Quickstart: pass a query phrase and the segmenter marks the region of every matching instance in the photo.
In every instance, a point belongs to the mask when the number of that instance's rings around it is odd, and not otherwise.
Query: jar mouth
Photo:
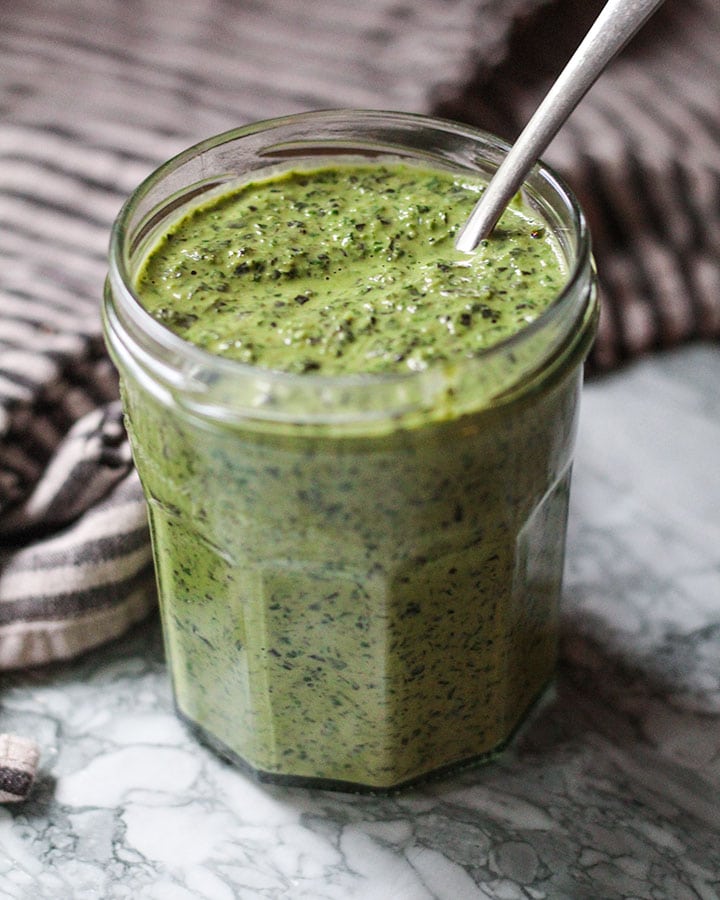
[[[293,373],[267,368],[216,355],[176,335],[145,309],[135,289],[133,266],[155,237],[186,208],[242,180],[302,165],[362,159],[393,158],[490,178],[510,146],[492,134],[453,121],[414,114],[373,110],[340,109],[316,111],[266,120],[224,132],[193,145],[161,165],[142,182],[124,204],[112,228],[109,249],[109,267],[103,311],[106,336],[112,354],[131,355],[143,371],[175,394],[175,400],[204,414],[230,419],[236,416],[314,422],[393,417],[437,403],[440,395],[463,407],[501,400],[544,369],[591,319],[594,292],[589,289],[591,262],[590,236],[583,211],[565,181],[546,164],[537,164],[522,189],[527,203],[545,220],[560,244],[567,267],[567,281],[552,303],[533,321],[514,334],[467,357],[430,363],[424,370],[341,374]],[[463,395],[473,378],[477,378],[476,400]]]

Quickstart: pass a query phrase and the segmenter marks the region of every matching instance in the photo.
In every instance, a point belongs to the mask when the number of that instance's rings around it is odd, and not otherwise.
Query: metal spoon
[[[490,234],[508,203],[520,188],[530,170],[574,109],[611,60],[661,4],[665,0],[609,0],[569,61],[497,170],[456,238],[456,249],[466,252],[472,252],[482,239]]]

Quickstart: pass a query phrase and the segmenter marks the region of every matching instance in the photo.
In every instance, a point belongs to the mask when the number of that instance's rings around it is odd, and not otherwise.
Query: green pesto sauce
[[[224,428],[188,414],[125,372],[123,392],[134,457],[148,500],[166,644],[178,709],[212,744],[265,777],[386,789],[469,760],[488,757],[503,746],[553,674],[569,471],[578,381],[576,367],[563,378],[511,403],[379,432],[256,429],[251,422]],[[152,248],[138,277],[138,294],[152,314],[184,338],[214,353],[271,368],[300,372],[407,371],[479,351],[531,321],[551,302],[566,279],[558,247],[524,208],[510,208],[490,241],[473,255],[455,252],[453,238],[483,188],[471,178],[399,164],[348,165],[290,172],[235,189],[190,211]]]
[[[149,254],[136,282],[138,293],[153,316],[183,338],[215,354],[272,369],[293,372],[341,373],[422,370],[435,361],[474,355],[532,322],[556,297],[567,279],[559,248],[533,213],[518,205],[507,209],[490,239],[471,255],[455,251],[454,238],[484,187],[473,177],[399,163],[351,164],[286,172],[238,187],[191,210],[168,230]]]

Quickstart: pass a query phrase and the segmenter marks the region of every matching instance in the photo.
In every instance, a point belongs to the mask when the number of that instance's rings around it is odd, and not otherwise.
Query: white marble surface
[[[173,714],[157,622],[150,623],[118,643],[68,665],[6,677],[0,686],[0,730],[34,735],[42,746],[41,775],[27,804],[0,808],[0,899],[145,898],[152,900],[307,898],[311,900],[480,900],[614,900],[719,900],[720,891],[720,346],[697,346],[654,357],[587,386],[575,469],[564,612],[563,656],[554,694],[501,761],[389,799],[257,786],[196,744]]]

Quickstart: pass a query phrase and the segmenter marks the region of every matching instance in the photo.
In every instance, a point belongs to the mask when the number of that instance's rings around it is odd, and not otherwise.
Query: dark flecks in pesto
[[[483,189],[482,183],[472,177],[397,163],[346,165],[288,172],[236,188],[188,212],[152,249],[138,277],[138,291],[146,308],[176,334],[214,353],[272,369],[329,374],[423,369],[435,361],[474,354],[510,335],[537,317],[560,292],[566,277],[559,249],[538,219],[517,204],[506,211],[492,236],[472,255],[457,252],[453,238]]]
[[[128,371],[124,394],[135,458],[148,498],[164,626],[178,709],[214,742],[265,775],[388,787],[499,749],[552,675],[557,646],[557,604],[561,581],[570,451],[574,431],[577,381],[570,375],[513,404],[448,416],[378,433],[256,429],[252,423],[229,428],[197,419],[156,395]],[[453,236],[482,187],[452,175],[397,165],[361,165],[288,174],[235,190],[190,212],[158,243],[138,277],[140,296],[154,315],[184,337],[223,355],[302,373],[416,368],[457,354],[471,354],[526,324],[553,298],[565,277],[553,239],[522,208],[508,210],[498,231],[472,259],[454,253]]]

